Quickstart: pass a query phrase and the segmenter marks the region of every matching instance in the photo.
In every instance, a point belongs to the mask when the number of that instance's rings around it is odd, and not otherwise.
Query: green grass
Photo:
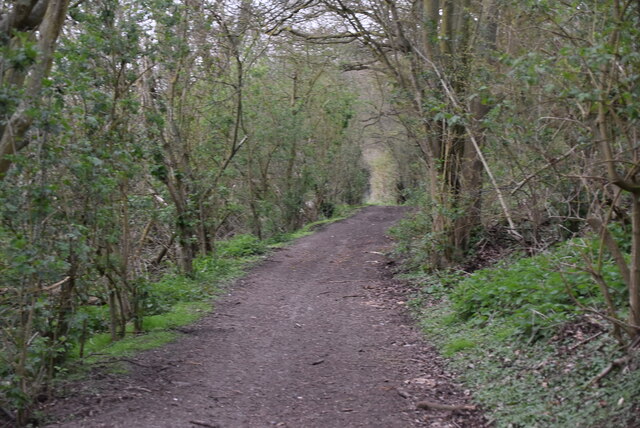
[[[222,258],[239,258],[263,254],[267,251],[267,247],[264,241],[262,241],[253,235],[246,234],[235,235],[232,239],[226,241],[220,242],[217,249],[218,256]]]
[[[335,216],[328,219],[324,219],[307,224],[297,231],[284,235],[278,236],[276,241],[269,244],[267,248],[282,248],[289,244],[292,241],[315,233],[320,227],[343,220],[354,215],[354,214],[367,205],[363,205],[361,206],[339,206]]]
[[[139,335],[130,335],[118,341],[112,342],[109,334],[105,333],[94,336],[88,341],[86,351],[88,356],[82,360],[84,363],[89,364],[96,362],[102,361],[107,358],[130,356],[134,355],[139,352],[159,347],[176,339],[179,335],[178,333],[164,330],[165,331],[154,331]]]
[[[443,348],[443,355],[450,357],[457,353],[457,352],[474,348],[477,344],[475,342],[464,337],[459,338],[454,339],[456,340],[451,340],[446,343]]]
[[[129,356],[138,352],[159,347],[175,339],[179,334],[168,330],[191,324],[201,318],[212,310],[212,304],[207,302],[182,302],[177,304],[169,311],[159,315],[148,316],[143,319],[143,334],[131,335],[132,327],[128,326],[129,335],[118,341],[112,341],[109,333],[101,333],[94,335],[85,343],[84,352],[84,362],[89,363],[100,360],[106,357]],[[71,357],[74,361],[79,358],[79,346],[75,346],[71,353]]]
[[[550,252],[538,255],[505,262],[497,267],[479,270],[463,280],[449,295],[458,315],[464,319],[472,319],[479,324],[493,317],[509,318],[520,334],[527,336],[551,336],[558,326],[574,318],[578,310],[569,292],[585,306],[603,308],[604,303],[598,287],[589,275],[579,269],[585,251],[591,252],[590,242],[581,239],[564,243]],[[615,265],[610,261],[603,265],[602,276],[609,286],[612,297],[620,307],[624,307],[626,299],[626,287]]]
[[[160,280],[145,286],[144,315],[142,324],[143,334],[133,335],[133,325],[128,325],[126,338],[113,342],[107,330],[109,316],[108,307],[87,307],[82,309],[83,315],[93,333],[84,346],[84,362],[89,364],[106,359],[121,356],[129,356],[141,351],[161,346],[175,339],[178,335],[173,329],[193,323],[213,310],[213,302],[220,291],[231,281],[245,274],[248,269],[261,259],[266,251],[266,244],[248,235],[241,235],[236,239],[221,243],[217,255],[198,258],[194,262],[195,277],[191,278],[175,273],[165,274]],[[80,345],[76,344],[70,354],[72,364],[80,358]]]
[[[165,330],[191,324],[201,318],[212,310],[212,304],[208,302],[182,302],[175,305],[172,310],[164,314],[145,317],[143,320],[143,330],[148,331]]]

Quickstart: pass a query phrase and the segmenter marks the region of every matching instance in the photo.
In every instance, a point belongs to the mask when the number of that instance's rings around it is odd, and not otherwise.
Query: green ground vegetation
[[[615,360],[628,355],[615,337],[612,325],[602,318],[607,308],[598,286],[588,272],[592,260],[600,254],[597,241],[589,238],[578,238],[564,242],[533,256],[514,253],[491,267],[478,270],[470,274],[454,270],[427,273],[410,261],[418,259],[420,244],[406,242],[412,228],[421,226],[413,220],[407,220],[393,231],[397,237],[404,238],[398,248],[407,258],[411,269],[399,275],[417,289],[411,307],[426,335],[450,361],[450,368],[459,374],[466,386],[474,391],[474,398],[497,427],[593,427],[632,426],[637,417],[640,394],[640,370],[636,370],[637,358],[611,370],[606,376],[600,376]],[[615,304],[621,308],[626,297],[624,284],[614,263],[606,255],[600,255],[600,272]]]

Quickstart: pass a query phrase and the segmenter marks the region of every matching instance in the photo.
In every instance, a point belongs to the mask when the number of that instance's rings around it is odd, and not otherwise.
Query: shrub
[[[226,241],[220,242],[218,246],[218,255],[221,257],[244,257],[263,254],[266,252],[267,248],[266,244],[257,237],[250,234],[242,234],[234,236],[232,239]]]

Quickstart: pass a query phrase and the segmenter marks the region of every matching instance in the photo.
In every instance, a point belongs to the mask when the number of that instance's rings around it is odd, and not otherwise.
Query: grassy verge
[[[280,248],[285,246],[292,241],[314,233],[323,226],[339,221],[344,220],[356,214],[359,210],[368,205],[358,206],[348,206],[345,205],[337,207],[334,216],[328,219],[324,219],[307,224],[295,232],[278,236],[276,238],[269,241],[268,248]]]
[[[636,405],[640,396],[640,370],[627,373],[613,372],[597,386],[588,385],[617,355],[616,343],[605,333],[595,337],[600,331],[591,325],[592,321],[576,321],[566,324],[564,331],[559,330],[558,335],[528,343],[515,336],[513,327],[506,319],[495,319],[480,325],[471,320],[463,321],[458,319],[450,301],[444,299],[426,309],[422,307],[418,315],[426,335],[450,361],[451,368],[460,375],[460,380],[474,392],[475,400],[481,404],[487,415],[499,427],[622,427],[631,426],[637,411]]]
[[[93,335],[85,344],[83,362],[89,364],[116,357],[129,356],[141,351],[156,348],[174,340],[180,335],[172,329],[193,323],[212,310],[212,304],[208,302],[181,302],[176,304],[166,313],[146,317],[143,321],[144,334],[127,336],[121,340],[113,342],[109,333],[101,333]],[[80,349],[77,345],[72,352],[71,359],[77,361],[80,357],[79,353]]]
[[[413,271],[400,276],[415,287],[416,295],[410,306],[429,340],[447,357],[452,370],[457,373],[466,387],[474,391],[475,399],[497,427],[636,427],[640,410],[640,375],[638,350],[631,362],[622,369],[616,368],[597,382],[593,382],[615,359],[628,355],[612,334],[612,326],[593,313],[580,310],[576,303],[604,312],[604,301],[598,287],[584,269],[589,260],[598,260],[602,263],[599,271],[619,311],[619,316],[625,317],[626,297],[625,287],[614,263],[606,254],[600,256],[596,240],[576,239],[560,245],[543,254],[532,257],[514,256],[493,267],[479,270],[470,275],[460,272],[424,273],[413,262],[421,257],[415,253],[408,258]],[[407,229],[396,234],[408,237]],[[404,249],[415,248],[405,242]]]

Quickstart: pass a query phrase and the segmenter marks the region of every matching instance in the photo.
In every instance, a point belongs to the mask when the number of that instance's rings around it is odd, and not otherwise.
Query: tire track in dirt
[[[383,254],[393,245],[384,232],[407,211],[400,207],[368,207],[349,219],[329,225],[322,230],[274,253],[243,279],[238,281],[218,303],[214,314],[185,329],[185,337],[160,349],[144,353],[132,360],[131,372],[123,376],[101,374],[91,381],[67,387],[67,396],[47,405],[47,413],[60,421],[49,426],[56,427],[290,427],[430,427],[482,426],[482,417],[474,412],[458,413],[416,410],[415,401],[426,397],[449,403],[468,400],[467,394],[453,384],[452,376],[444,371],[439,357],[423,343],[420,334],[407,317],[401,287],[383,276],[387,261]]]

